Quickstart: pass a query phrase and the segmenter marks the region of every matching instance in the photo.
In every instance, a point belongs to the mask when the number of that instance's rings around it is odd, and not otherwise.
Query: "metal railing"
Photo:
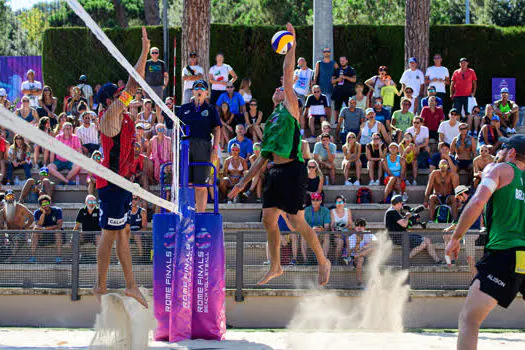
[[[58,234],[54,231],[21,231],[7,230],[0,232],[0,287],[37,288],[62,288],[71,290],[71,300],[80,300],[79,289],[92,287],[96,280],[96,245],[100,232],[84,232],[64,230]],[[257,280],[263,276],[267,269],[266,234],[263,230],[225,232],[226,268],[226,285],[228,289],[234,289],[235,301],[242,301],[244,288],[296,289],[307,288],[315,285],[317,270],[316,263],[311,250],[303,251],[301,247],[301,240],[298,235],[297,261],[292,264],[295,235],[288,233],[282,237],[281,260],[285,273],[264,287],[257,286]],[[477,261],[483,255],[483,234],[477,231],[469,232],[459,258],[454,266],[438,265],[429,255],[426,249],[413,257],[409,258],[410,252],[415,243],[409,234],[420,234],[430,240],[439,258],[444,259],[443,232],[433,231],[390,233],[394,240],[393,253],[385,265],[393,269],[408,269],[410,273],[408,281],[412,289],[468,289],[472,272],[467,264],[466,255],[473,256]],[[356,278],[356,268],[348,255],[345,259],[344,249],[340,257],[336,247],[340,239],[335,232],[320,233],[320,238],[328,238],[330,247],[328,256],[333,263],[331,279],[327,289],[355,289],[360,287]],[[133,265],[134,274],[138,284],[148,288],[152,287],[152,253],[151,231],[131,232]],[[108,287],[113,289],[124,288],[124,277],[115,250],[112,254],[108,277]],[[56,241],[61,238],[61,252]],[[366,282],[366,263],[363,270]]]

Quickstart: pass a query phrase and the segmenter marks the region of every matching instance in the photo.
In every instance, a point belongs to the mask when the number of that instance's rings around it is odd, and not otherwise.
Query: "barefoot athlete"
[[[147,302],[137,286],[132,271],[132,261],[129,243],[130,226],[127,222],[127,214],[132,197],[131,193],[99,177],[96,182],[100,201],[100,225],[102,232],[97,251],[97,281],[92,293],[100,300],[102,294],[107,293],[106,282],[112,248],[115,241],[118,258],[122,267],[126,284],[125,294],[135,299],[147,308]],[[100,119],[101,141],[104,157],[101,164],[129,180],[132,174],[132,166],[134,159],[135,126],[129,114],[125,111],[139,87],[138,83],[130,76],[124,90],[120,91],[116,85],[108,83],[101,88],[98,94],[99,100],[106,110]],[[142,53],[134,69],[144,78],[145,65],[150,45],[145,27],[142,27]]]
[[[273,96],[273,100],[276,107],[265,126],[261,153],[244,178],[240,179],[229,194],[230,199],[236,197],[250,181],[254,177],[264,170],[269,160],[273,160],[273,167],[268,171],[263,198],[263,223],[268,235],[268,239],[271,261],[270,269],[267,273],[257,284],[262,285],[284,273],[280,264],[280,233],[278,225],[278,217],[287,213],[292,226],[299,231],[315,253],[319,265],[318,278],[319,285],[325,285],[329,279],[331,263],[324,255],[316,234],[304,219],[304,203],[307,181],[307,174],[301,150],[301,140],[299,122],[300,113],[296,95],[293,89],[296,41],[285,56],[283,70],[284,79],[282,88],[277,88]],[[287,29],[295,36],[295,30],[291,24],[287,24]]]
[[[525,136],[521,134],[506,138],[499,138],[503,143],[501,155],[505,162],[488,166],[484,169],[481,181],[473,197],[463,211],[451,240],[447,246],[446,254],[456,260],[460,249],[460,241],[468,229],[480,215],[486,204],[485,215],[488,237],[483,258],[477,263],[478,272],[471,284],[467,298],[459,317],[459,331],[457,348],[463,350],[473,350],[477,348],[478,335],[480,326],[491,311],[498,305],[507,308],[515,298],[518,291],[525,297]]]

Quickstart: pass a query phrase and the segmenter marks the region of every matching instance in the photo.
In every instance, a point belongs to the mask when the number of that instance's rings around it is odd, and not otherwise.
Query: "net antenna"
[[[172,141],[173,143],[173,154],[172,173],[173,177],[171,194],[172,200],[176,206],[177,210],[171,210],[179,214],[178,207],[179,168],[179,155],[180,133],[185,136],[184,131],[180,128],[181,124],[185,124],[176,117],[172,110],[167,107],[162,100],[129,62],[108,37],[77,0],[65,0],[69,6],[106,48],[109,52],[137,82],[150,97],[174,123],[174,129]]]

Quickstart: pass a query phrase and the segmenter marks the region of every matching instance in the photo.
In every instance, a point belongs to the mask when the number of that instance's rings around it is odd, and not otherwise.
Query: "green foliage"
[[[485,9],[487,16],[493,24],[500,26],[523,26],[525,23],[525,0],[487,0]]]
[[[517,77],[518,101],[525,101],[525,70],[519,68],[525,60],[525,51],[515,44],[525,39],[525,28],[501,28],[485,26],[432,26],[430,30],[430,58],[434,52],[442,53],[444,64],[452,73],[458,66],[458,58],[468,56],[472,68],[476,70],[478,78],[477,102],[484,103],[490,101],[491,77]],[[254,96],[260,100],[266,117],[270,111],[272,94],[282,73],[283,56],[273,53],[270,44],[271,36],[283,26],[256,26],[224,25],[212,24],[211,32],[210,63],[218,51],[225,52],[225,62],[232,66],[240,78],[251,77]],[[84,28],[49,28],[44,35],[43,71],[46,83],[53,87],[60,97],[67,86],[73,84],[80,74],[87,74],[91,84],[107,82],[125,78],[127,74],[94,37]],[[347,25],[334,27],[334,57],[345,54],[357,71],[358,81],[363,81],[375,74],[379,65],[387,65],[394,80],[398,82],[403,71],[404,43],[404,27],[398,26]],[[140,54],[140,31],[138,27],[132,27],[126,30],[118,29],[105,30],[108,36],[133,65]],[[297,57],[304,56],[312,68],[312,27],[300,25],[297,29]],[[162,27],[149,27],[148,32],[152,43],[162,43]],[[180,45],[177,52],[177,94],[180,95]],[[170,39],[176,35],[180,43],[180,28],[171,28]],[[167,66],[172,77],[172,52]],[[82,42],[82,51],[78,49]],[[55,49],[59,43],[60,50]]]
[[[27,31],[22,26],[20,22],[12,11],[10,7],[6,6],[5,2],[0,1],[0,36],[3,40],[0,40],[0,56],[35,55],[38,51],[37,47],[27,40]]]

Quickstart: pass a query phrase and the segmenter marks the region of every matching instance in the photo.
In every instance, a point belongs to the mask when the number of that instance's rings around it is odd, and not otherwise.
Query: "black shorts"
[[[480,290],[497,300],[499,305],[506,308],[510,305],[519,291],[525,297],[525,270],[521,273],[516,273],[516,254],[525,254],[525,246],[524,248],[503,250],[501,251],[488,251],[476,265],[478,272],[473,281],[477,279],[480,281]]]
[[[198,162],[204,162],[211,163],[211,142],[206,140],[200,139],[190,139],[189,158],[189,163]],[[195,184],[207,184],[210,174],[209,166],[190,166],[189,171],[189,182]]]
[[[297,212],[304,209],[304,203],[305,193],[307,189],[307,173],[305,163],[295,160],[285,164],[274,165],[268,172],[265,179],[263,199],[263,208],[278,208],[289,214],[297,214]]]
[[[458,162],[458,166],[459,170],[470,170],[468,169],[472,166],[473,162],[472,160],[461,160],[461,159],[456,162]]]
[[[127,214],[130,209],[132,194],[128,191],[121,188],[109,182],[108,186],[98,189],[100,204],[100,211],[99,224],[102,229],[113,231],[124,229],[127,224]]]
[[[423,235],[408,233],[409,239],[409,244],[410,250],[411,250],[419,246],[423,243],[424,239]],[[393,244],[400,246],[402,245],[402,234],[390,234],[390,237],[393,242]]]

